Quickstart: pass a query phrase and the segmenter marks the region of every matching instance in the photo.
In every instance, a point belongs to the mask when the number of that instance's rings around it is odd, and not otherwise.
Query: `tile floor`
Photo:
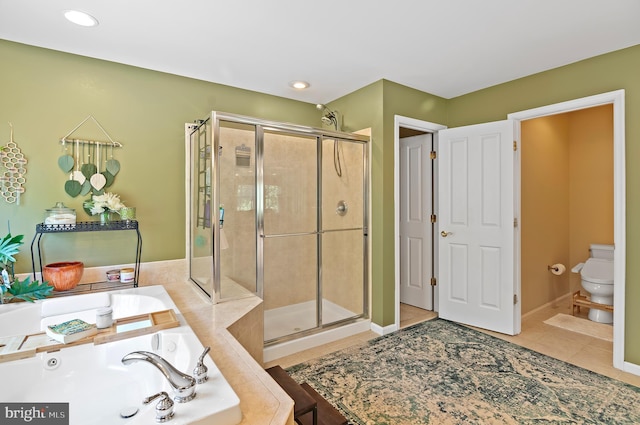
[[[510,336],[489,332],[492,335],[567,362],[636,386],[640,386],[640,376],[623,372],[612,367],[612,343],[600,339],[569,331],[542,323],[547,319],[559,313],[571,314],[571,302],[568,295],[567,298],[525,315],[522,319],[521,334],[514,336]],[[285,368],[351,346],[362,344],[369,340],[378,336],[375,332],[368,331],[318,347],[304,351],[266,363],[265,368],[278,364]],[[435,313],[407,305],[401,304],[401,328],[436,317]],[[587,309],[583,309],[579,315],[586,318]]]

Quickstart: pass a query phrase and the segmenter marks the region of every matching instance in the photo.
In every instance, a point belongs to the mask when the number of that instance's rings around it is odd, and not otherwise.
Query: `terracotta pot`
[[[51,263],[44,266],[43,271],[43,281],[48,282],[57,291],[65,291],[75,288],[80,281],[84,270],[84,266],[83,262],[73,261],[63,262]]]

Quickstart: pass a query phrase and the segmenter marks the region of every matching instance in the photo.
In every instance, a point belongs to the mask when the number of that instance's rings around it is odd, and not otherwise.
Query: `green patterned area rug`
[[[345,415],[352,424],[416,425],[421,424],[640,424],[640,389],[454,323],[440,319],[434,319],[370,341],[367,345],[350,348],[286,369],[297,382],[307,382]]]

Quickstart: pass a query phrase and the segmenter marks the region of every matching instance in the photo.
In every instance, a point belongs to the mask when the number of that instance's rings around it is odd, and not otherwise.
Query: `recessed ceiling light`
[[[308,88],[311,85],[307,82],[303,81],[293,81],[289,83],[291,87],[300,90]]]
[[[89,27],[98,26],[98,20],[92,16],[84,12],[79,11],[75,10],[68,10],[64,12],[65,18],[71,22],[81,26]]]

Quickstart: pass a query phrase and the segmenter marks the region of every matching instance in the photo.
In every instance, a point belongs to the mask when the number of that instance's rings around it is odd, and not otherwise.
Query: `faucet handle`
[[[166,392],[163,391],[148,397],[143,400],[143,404],[148,404],[152,401],[159,397],[162,397],[155,407],[156,417],[156,422],[161,423],[168,422],[173,418],[174,414],[174,403],[173,401]]]
[[[208,377],[207,375],[208,369],[204,364],[204,358],[210,350],[210,346],[206,346],[203,352],[200,356],[196,365],[193,371],[194,378],[196,379],[197,384],[201,384],[207,381]]]

